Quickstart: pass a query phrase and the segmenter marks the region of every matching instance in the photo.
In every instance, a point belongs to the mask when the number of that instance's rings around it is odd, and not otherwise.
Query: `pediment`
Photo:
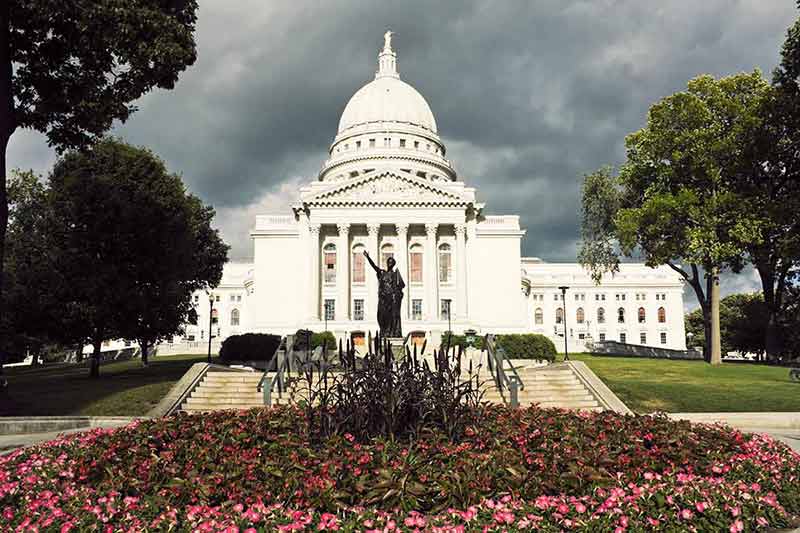
[[[454,206],[471,204],[471,200],[464,195],[405,172],[396,170],[377,170],[343,183],[339,183],[328,189],[318,192],[301,199],[304,204],[311,205],[447,205]]]

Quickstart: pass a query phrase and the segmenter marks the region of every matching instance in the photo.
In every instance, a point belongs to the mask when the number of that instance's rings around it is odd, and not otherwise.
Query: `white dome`
[[[351,97],[344,110],[339,123],[338,134],[354,126],[370,123],[391,122],[405,123],[419,126],[436,134],[437,130],[435,119],[429,105],[418,91],[397,77],[387,76],[381,76],[362,87]]]

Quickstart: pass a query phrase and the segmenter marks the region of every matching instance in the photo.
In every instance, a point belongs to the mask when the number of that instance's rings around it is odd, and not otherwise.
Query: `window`
[[[543,311],[540,307],[535,310],[534,317],[536,326],[537,325],[542,325],[543,323]]]
[[[660,306],[657,312],[658,316],[658,322],[661,323],[666,323],[666,315],[665,308]]]
[[[423,280],[423,260],[422,245],[416,244],[410,247],[410,282],[415,283],[421,283]]]
[[[578,308],[576,312],[576,320],[578,324],[583,324],[584,322],[585,316],[583,308]]]
[[[235,302],[235,295],[231,294],[229,298],[230,300],[230,302]]]
[[[624,308],[620,307],[618,310],[618,323],[624,323],[625,321],[625,312]]]
[[[356,141],[356,149],[359,150],[361,149],[361,141],[359,140],[360,141]]]
[[[195,340],[195,335],[188,335],[187,337],[187,341],[192,342],[196,341]]]
[[[387,138],[389,137],[385,138],[384,139],[384,147],[390,147],[391,145],[391,138]]]
[[[604,308],[598,308],[597,313],[597,320],[598,324],[604,324],[605,322],[605,313]]]
[[[199,295],[194,295],[194,303],[197,304],[199,303]]]
[[[355,299],[353,302],[353,320],[360,321],[364,320],[364,299]]]
[[[422,320],[422,299],[412,299],[412,320]]]
[[[242,297],[241,295],[237,295],[236,300],[237,302],[241,302],[242,301]]]
[[[220,303],[221,299],[220,295],[216,295],[215,297],[215,301]]]
[[[626,333],[620,333],[620,342],[622,343],[626,343]]]
[[[394,246],[388,242],[381,247],[381,265],[385,270],[387,267],[387,263],[389,258],[394,256]]]
[[[563,317],[564,313],[562,307],[561,309],[560,307],[556,309],[556,324],[560,324],[563,323]]]
[[[641,323],[645,323],[646,321],[646,312],[644,308],[640,307],[638,310],[638,322]]]
[[[358,245],[353,247],[352,256],[352,279],[353,283],[365,283],[365,258],[363,254],[364,250],[364,246]]]
[[[599,333],[599,340],[601,341],[605,341],[606,339],[606,334],[604,333]]]
[[[400,139],[399,144],[400,148],[405,148],[406,146],[406,140],[404,139]]]
[[[450,317],[451,307],[451,299],[442,299],[440,302],[440,320],[446,320]]]
[[[601,301],[605,301],[606,300],[606,296],[607,295],[603,294],[601,296]]]
[[[336,248],[334,244],[330,243],[323,248],[324,256],[324,283],[336,283]]]
[[[211,312],[211,323],[213,324],[217,324],[218,322],[218,311],[217,309],[213,309]]]
[[[579,333],[578,336],[579,340],[585,340],[585,334],[583,333]]]
[[[349,144],[346,143],[344,146],[344,150],[346,151],[349,150]]]
[[[240,313],[238,309],[234,309],[231,311],[230,320],[230,325],[233,326],[239,326],[240,318]]]
[[[335,319],[335,299],[325,299],[324,304],[324,316],[325,320],[329,320],[331,321]]]
[[[600,296],[599,294],[595,294],[595,301],[599,301],[600,300]]]
[[[371,148],[375,148],[375,139],[369,139],[369,147]]]
[[[557,294],[552,295],[554,296],[554,301],[558,301],[559,297],[559,295]]]
[[[442,283],[448,283],[452,281],[452,261],[451,246],[445,243],[439,246],[439,281]]]
[[[419,149],[419,141],[414,141],[414,147],[415,149]]]
[[[204,339],[204,330],[201,329],[200,334],[200,338],[201,340]]]
[[[645,332],[641,332],[640,335],[640,344],[642,344],[643,345],[647,343],[647,337]]]
[[[667,343],[667,333],[665,332],[661,332],[660,335],[660,342],[662,345],[666,345]]]
[[[580,296],[577,292],[574,296],[575,296],[575,300],[576,302],[580,300]]]

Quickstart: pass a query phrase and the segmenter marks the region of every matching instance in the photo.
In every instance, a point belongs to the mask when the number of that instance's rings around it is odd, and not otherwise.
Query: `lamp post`
[[[561,290],[562,295],[563,317],[564,328],[565,350],[564,360],[569,361],[568,352],[567,323],[566,297],[566,291],[570,287],[566,286],[557,287]]]
[[[214,297],[214,293],[209,293],[209,325],[208,348],[207,359],[208,363],[211,363],[211,351],[212,331],[213,311]]]

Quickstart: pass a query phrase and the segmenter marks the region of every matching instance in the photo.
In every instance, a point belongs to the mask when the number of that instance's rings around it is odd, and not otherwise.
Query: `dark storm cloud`
[[[152,93],[141,100],[139,112],[115,132],[134,143],[147,145],[161,155],[173,170],[182,172],[190,188],[219,209],[218,224],[233,247],[233,257],[248,257],[251,253],[247,231],[255,212],[287,208],[297,184],[316,176],[336,131],[339,117],[349,97],[373,76],[384,29],[392,27],[401,76],[419,90],[431,105],[455,166],[468,184],[476,187],[489,212],[519,214],[527,233],[522,253],[554,261],[575,260],[582,175],[606,164],[618,164],[624,159],[623,137],[642,126],[648,107],[662,97],[683,88],[689,79],[702,73],[721,75],[760,68],[768,74],[777,62],[785,31],[797,15],[793,0],[728,0],[643,2],[638,0],[449,2],[280,2],[207,0],[201,3],[198,31],[199,58],[173,91]],[[54,159],[37,135],[16,135],[9,153],[11,166],[31,166],[45,172]]]

